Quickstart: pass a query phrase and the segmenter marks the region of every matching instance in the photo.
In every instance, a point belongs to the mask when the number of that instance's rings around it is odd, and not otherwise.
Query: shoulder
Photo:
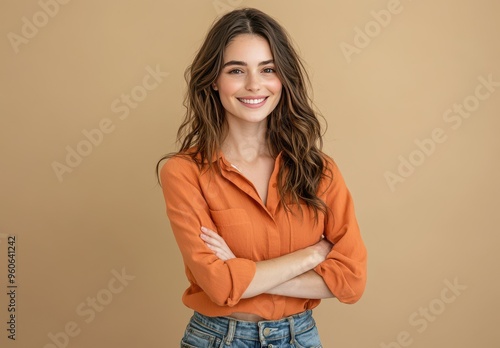
[[[161,171],[170,171],[175,170],[181,168],[185,168],[193,166],[196,166],[196,163],[189,155],[185,154],[175,154],[164,162],[162,166]]]
[[[321,154],[323,158],[324,171],[324,175],[329,176],[335,176],[336,173],[339,173],[339,169],[337,164],[335,160],[330,156],[327,154],[323,152],[321,152]]]
[[[160,173],[160,177],[162,184],[170,180],[174,180],[177,178],[191,178],[198,177],[200,172],[198,165],[192,157],[187,154],[175,154],[164,162],[161,166]]]
[[[338,189],[345,186],[345,182],[337,163],[333,158],[326,154],[322,153],[324,166],[323,170],[323,174],[320,185],[320,192],[327,193]]]
[[[170,178],[182,178],[190,180],[194,178],[199,179],[200,176],[203,176],[210,172],[218,172],[218,162],[215,156],[212,161],[202,160],[201,154],[194,147],[185,151],[173,154],[164,163],[160,165],[160,170],[159,172],[161,181]]]

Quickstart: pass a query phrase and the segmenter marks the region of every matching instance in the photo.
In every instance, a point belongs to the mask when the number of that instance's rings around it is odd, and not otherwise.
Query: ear
[[[215,91],[218,91],[218,88],[216,84],[214,83],[213,82],[212,87]]]

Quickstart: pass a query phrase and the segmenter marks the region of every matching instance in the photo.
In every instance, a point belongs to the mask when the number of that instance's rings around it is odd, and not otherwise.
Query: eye
[[[243,72],[242,70],[238,69],[235,69],[231,70],[227,73],[232,74],[242,74]]]
[[[274,68],[265,68],[263,71],[266,73],[274,73],[276,72]]]

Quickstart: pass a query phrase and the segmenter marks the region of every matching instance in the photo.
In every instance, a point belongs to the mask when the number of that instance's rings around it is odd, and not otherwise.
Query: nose
[[[249,73],[248,74],[246,80],[246,86],[245,86],[248,91],[250,91],[254,92],[260,90],[261,83],[259,73],[251,72]]]

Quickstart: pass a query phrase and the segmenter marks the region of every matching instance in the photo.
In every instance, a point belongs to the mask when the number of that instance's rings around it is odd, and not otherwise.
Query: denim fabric
[[[242,348],[322,348],[317,328],[310,309],[305,312],[278,320],[272,321],[261,321],[257,323],[237,320],[227,317],[207,317],[195,311],[187,327],[180,346],[182,348],[225,348],[229,347]]]

